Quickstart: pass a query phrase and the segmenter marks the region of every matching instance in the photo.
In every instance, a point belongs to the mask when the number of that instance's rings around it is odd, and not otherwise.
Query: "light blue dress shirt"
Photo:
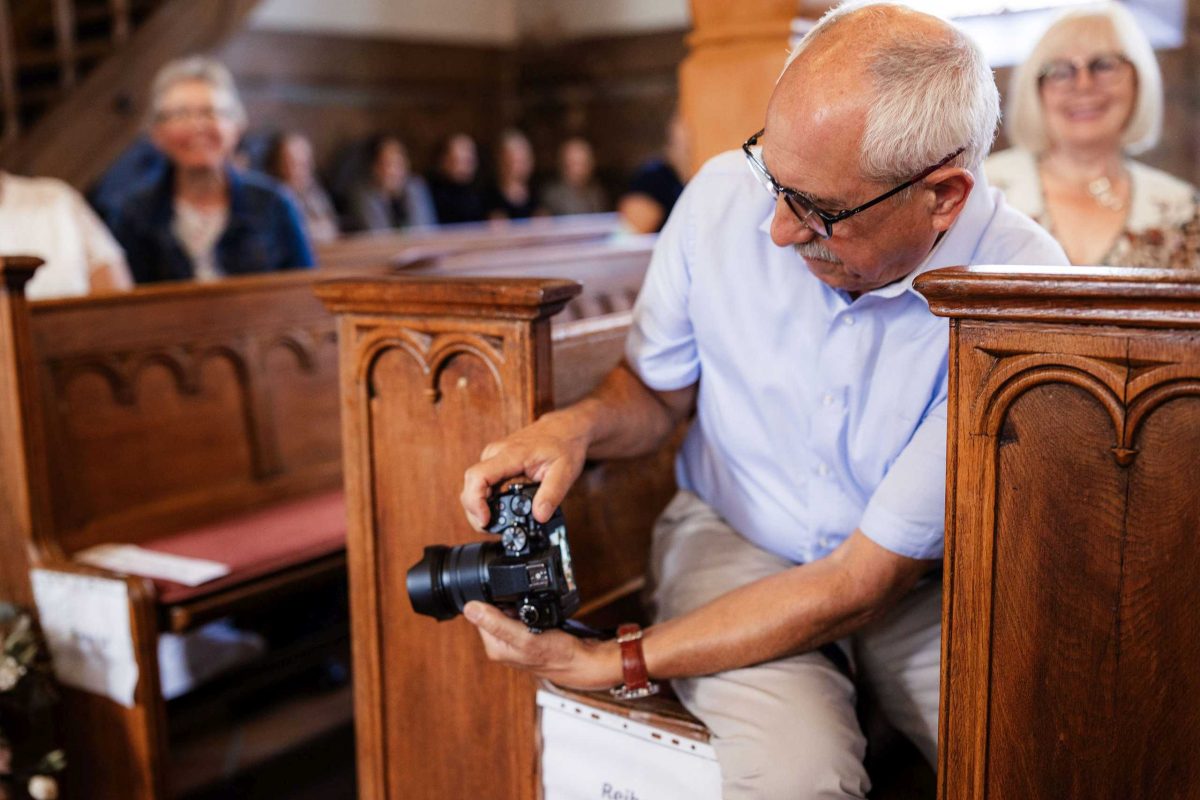
[[[948,326],[911,287],[916,274],[943,266],[971,264],[1067,264],[1063,250],[1042,228],[1011,208],[980,174],[961,215],[924,262],[905,279],[854,298],[815,279],[793,248],[774,246],[768,233],[775,204],[750,172],[740,151],[714,157],[690,182],[662,232],[637,304],[626,350],[628,361],[649,387],[666,392],[699,382],[697,414],[677,460],[677,481],[713,506],[737,531],[762,548],[801,564],[826,556],[857,528],[887,550],[913,558],[936,558],[942,555],[944,531]]]

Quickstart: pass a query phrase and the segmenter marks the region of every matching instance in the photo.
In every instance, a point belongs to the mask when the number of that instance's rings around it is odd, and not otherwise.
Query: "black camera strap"
[[[598,629],[573,619],[568,619],[562,624],[560,629],[578,638],[610,639],[615,637],[615,629]]]

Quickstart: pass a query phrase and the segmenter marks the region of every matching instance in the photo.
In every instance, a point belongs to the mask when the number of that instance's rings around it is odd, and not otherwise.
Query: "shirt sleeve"
[[[629,364],[647,386],[657,391],[670,391],[685,388],[697,382],[700,376],[700,363],[688,306],[691,286],[691,246],[690,224],[692,203],[688,202],[689,194],[687,190],[659,235],[645,279],[634,308],[633,321],[626,343],[626,358]]]
[[[858,527],[868,538],[893,553],[915,559],[941,558],[944,549],[946,486],[947,398],[943,381],[943,391],[889,469],[871,497]]]

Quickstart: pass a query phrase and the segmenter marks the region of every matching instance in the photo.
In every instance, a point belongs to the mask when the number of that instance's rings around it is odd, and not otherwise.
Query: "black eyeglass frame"
[[[892,197],[927,177],[965,151],[965,146],[959,148],[935,164],[924,170],[909,180],[854,208],[833,214],[829,214],[819,209],[800,193],[779,184],[766,168],[765,164],[755,157],[751,149],[765,132],[765,127],[751,136],[742,146],[743,151],[755,172],[766,181],[776,197],[783,196],[785,203],[799,221],[824,239],[831,239],[833,223],[842,221],[860,213]],[[813,215],[823,223],[823,230],[815,226],[812,221]]]

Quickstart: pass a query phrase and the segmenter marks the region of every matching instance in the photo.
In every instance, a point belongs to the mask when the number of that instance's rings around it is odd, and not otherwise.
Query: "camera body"
[[[504,608],[514,609],[518,618],[533,632],[559,627],[578,609],[580,602],[573,574],[563,515],[558,508],[545,524],[534,520],[532,510],[537,484],[513,484],[489,500],[490,522],[486,530],[500,537],[500,542],[486,541],[451,547],[439,545],[426,547],[422,559],[407,572],[406,588],[414,611],[445,621],[459,614],[468,601],[479,600]]]

